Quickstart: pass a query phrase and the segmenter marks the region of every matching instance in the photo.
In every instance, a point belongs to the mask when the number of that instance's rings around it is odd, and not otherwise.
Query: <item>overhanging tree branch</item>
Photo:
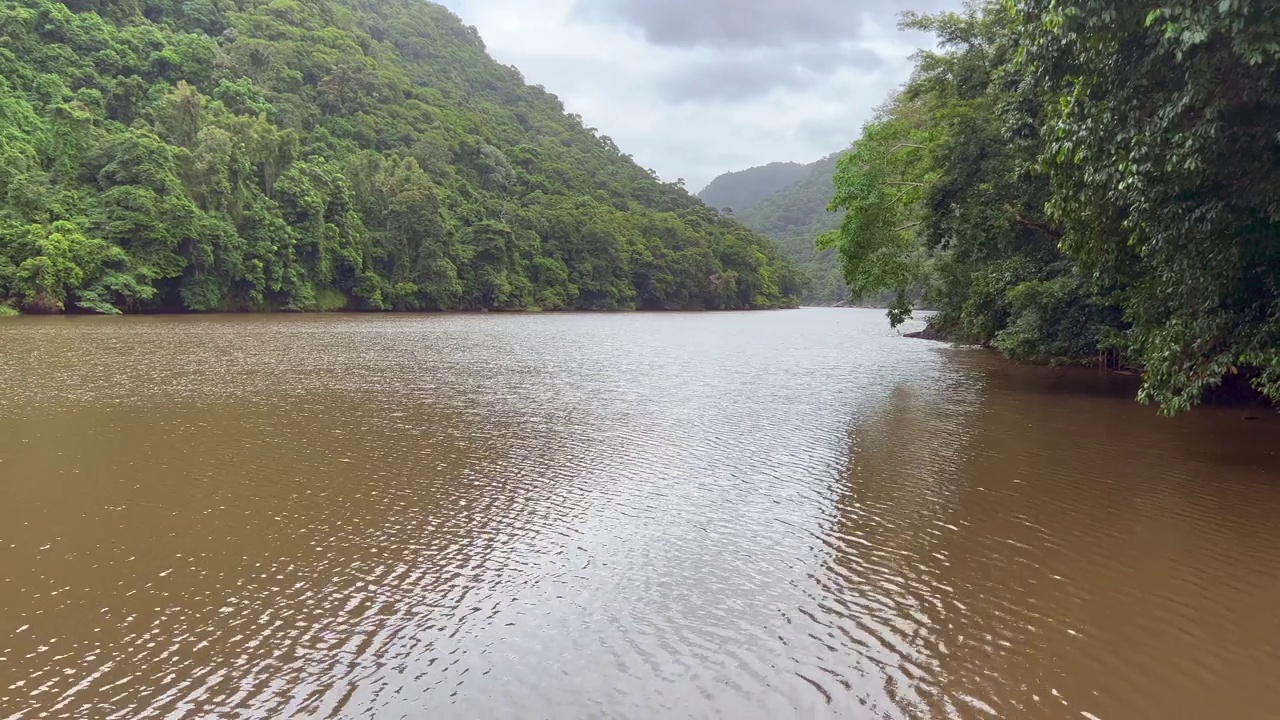
[[[1029,220],[1023,217],[1019,214],[1015,212],[1015,221],[1021,226],[1041,231],[1054,238],[1061,238],[1063,234],[1061,230],[1042,223]]]
[[[890,206],[894,205],[903,198],[906,194],[910,192],[911,188],[907,188],[902,191],[892,199],[889,204]]]

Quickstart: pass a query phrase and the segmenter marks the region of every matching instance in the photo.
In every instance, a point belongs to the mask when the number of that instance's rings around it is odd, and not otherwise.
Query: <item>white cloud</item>
[[[562,99],[567,109],[612,138],[642,166],[654,168],[667,181],[683,177],[694,191],[720,173],[781,160],[808,162],[847,146],[889,93],[907,78],[911,66],[908,58],[923,39],[897,32],[892,14],[902,8],[903,0],[882,0],[860,11],[847,0],[748,0],[756,6],[768,6],[759,18],[788,30],[773,36],[738,16],[725,15],[725,0],[671,0],[658,4],[651,24],[638,1],[595,0],[601,4],[584,12],[585,0],[448,0],[447,5],[479,30],[495,60],[518,67],[528,82],[543,85]],[[833,12],[857,15],[839,37],[812,19],[833,16]],[[693,30],[676,31],[682,11],[704,36]],[[922,0],[925,9],[957,0]],[[786,22],[789,7],[798,13],[794,22]]]

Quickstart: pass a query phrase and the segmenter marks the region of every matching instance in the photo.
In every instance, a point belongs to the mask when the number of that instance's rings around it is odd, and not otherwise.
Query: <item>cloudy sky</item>
[[[529,83],[544,85],[590,125],[610,136],[642,165],[656,169],[665,181],[683,177],[694,192],[720,173],[781,160],[809,162],[847,146],[880,103],[910,72],[909,56],[930,38],[896,30],[897,14],[906,9],[929,11],[959,7],[960,0],[443,0],[468,23],[477,26],[494,58],[519,68]]]

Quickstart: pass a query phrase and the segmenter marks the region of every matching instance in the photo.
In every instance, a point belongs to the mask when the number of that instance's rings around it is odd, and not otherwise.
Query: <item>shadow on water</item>
[[[1140,382],[1139,376],[1084,368],[1055,368],[1007,363],[989,352],[958,350],[948,352],[948,361],[982,381],[993,397],[1010,405],[1021,405],[1032,423],[1045,420],[1044,414],[1074,432],[1092,432],[1092,425],[1117,429],[1117,441],[1132,436],[1139,445],[1128,449],[1139,454],[1152,444],[1165,445],[1185,462],[1210,466],[1250,467],[1259,471],[1275,471],[1278,462],[1280,415],[1270,408],[1259,407],[1255,401],[1221,399],[1201,405],[1192,412],[1173,418],[1159,417],[1155,405],[1141,405],[1135,400]]]
[[[969,364],[981,367],[985,378],[996,386],[1028,395],[1063,396],[1074,398],[1088,397],[1115,401],[1134,402],[1140,385],[1140,377],[1130,374],[1090,368],[1019,365],[996,358],[974,358],[965,356],[973,350],[957,349],[952,359],[959,364]]]
[[[1280,621],[1272,610],[1280,600],[1280,460],[1274,455],[1277,422],[1242,422],[1234,411],[1210,408],[1170,420],[1127,400],[1126,381],[1004,365],[978,354],[947,354],[953,373],[967,378],[961,387],[906,383],[896,386],[874,413],[863,417],[849,432],[849,458],[829,535],[833,554],[821,583],[839,609],[846,644],[866,661],[880,686],[877,706],[908,717],[1265,717],[1280,704],[1275,647],[1280,646]]]

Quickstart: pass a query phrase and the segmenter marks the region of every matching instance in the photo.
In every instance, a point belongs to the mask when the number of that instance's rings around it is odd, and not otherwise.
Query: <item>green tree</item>
[[[1120,289],[1126,318],[1133,328],[1123,338],[1123,348],[1146,370],[1141,399],[1158,402],[1168,411],[1186,410],[1226,376],[1244,371],[1262,393],[1280,400],[1280,244],[1277,239],[1280,175],[1276,129],[1280,124],[1280,17],[1266,0],[1172,0],[1155,5],[1105,0],[1019,0],[1008,3],[1018,19],[1017,38],[1024,48],[1023,67],[1055,97],[1046,116],[1045,166],[1053,183],[1052,217],[1064,227],[1063,246],[1087,272]]]
[[[47,225],[32,225],[20,228],[10,227],[0,235],[0,248],[11,258],[21,260],[9,273],[10,293],[16,296],[20,307],[29,312],[45,313],[62,312],[72,302],[81,309],[107,313],[119,312],[111,302],[113,294],[123,294],[145,300],[154,290],[130,282],[122,271],[129,261],[126,253],[119,247],[99,238],[87,237],[74,223],[60,221]]]

